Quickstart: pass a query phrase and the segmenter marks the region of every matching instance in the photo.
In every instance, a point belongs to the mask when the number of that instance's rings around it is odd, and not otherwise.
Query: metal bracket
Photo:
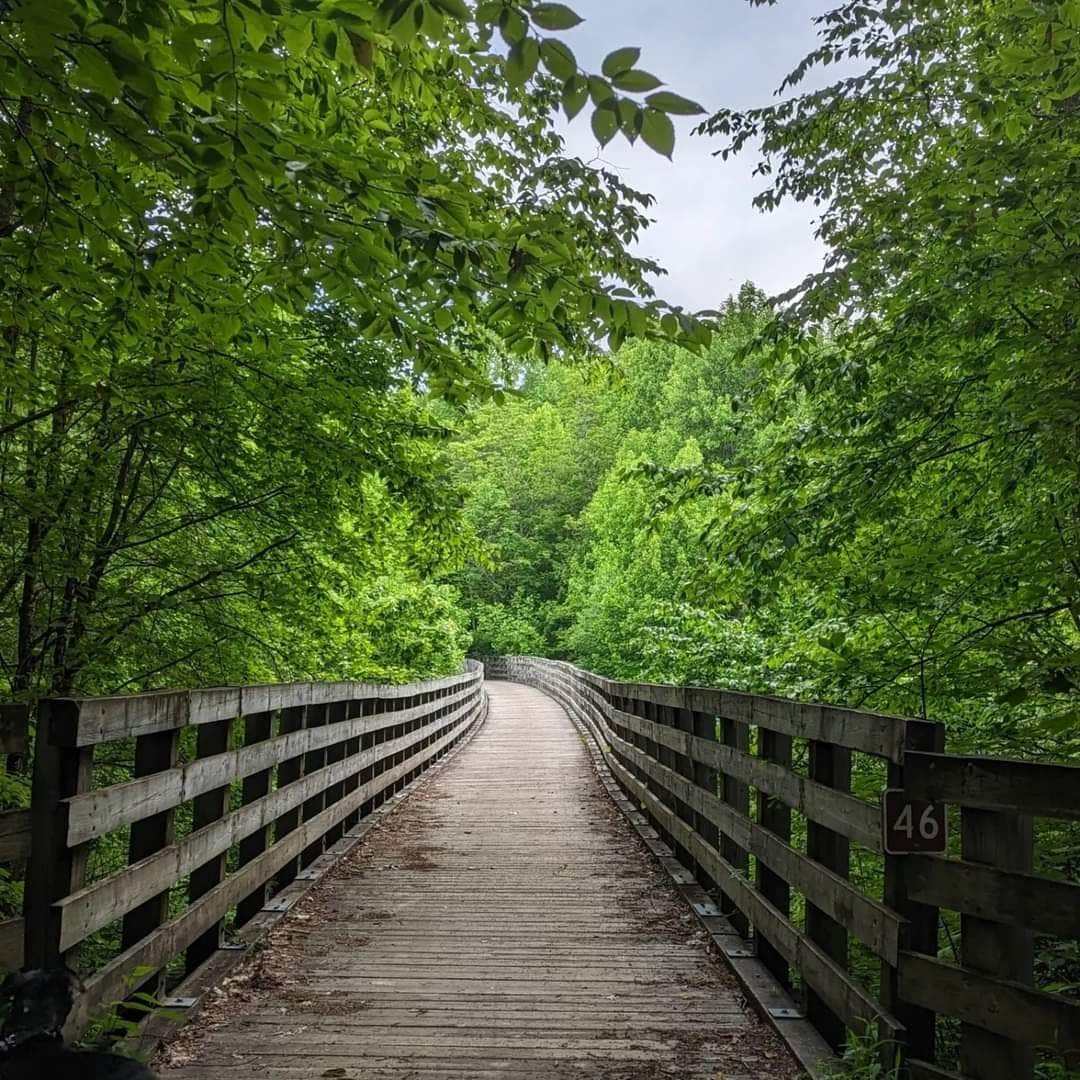
[[[249,945],[243,942],[226,942],[228,943],[223,943],[218,946],[219,951],[244,951],[248,949]]]
[[[730,958],[750,958],[756,956],[755,950],[743,947],[723,948],[724,955]]]
[[[166,1008],[181,1009],[186,1009],[194,1007],[199,999],[194,996],[176,996],[165,998],[161,1003],[162,1007]]]
[[[326,871],[314,871],[309,869],[297,874],[294,880],[303,880],[307,881],[318,880]]]
[[[772,1007],[767,1010],[770,1017],[774,1019],[806,1019],[806,1014],[797,1008],[779,1007]]]
[[[709,917],[722,915],[721,911],[713,901],[706,902],[692,902],[690,907],[699,915]]]
[[[261,909],[263,912],[283,912],[288,910],[294,903],[293,899],[283,898],[277,898],[267,902]]]

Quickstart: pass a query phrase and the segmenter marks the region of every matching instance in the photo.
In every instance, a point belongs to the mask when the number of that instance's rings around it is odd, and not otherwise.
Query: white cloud
[[[690,136],[694,121],[682,121],[673,164],[641,145],[630,147],[621,136],[600,153],[584,114],[565,130],[568,151],[587,160],[598,155],[629,184],[658,198],[650,214],[657,222],[643,237],[639,250],[664,266],[670,275],[657,284],[662,297],[691,309],[711,308],[749,279],[771,293],[782,292],[821,266],[823,249],[813,236],[812,207],[789,205],[764,215],[750,204],[765,183],[751,175],[756,158],[751,152],[726,162],[712,156],[720,141]],[[820,0],[785,0],[775,7],[752,8],[743,0],[682,0],[664,4],[651,0],[578,0],[571,5],[588,21],[565,38],[585,67],[597,71],[607,50],[626,45],[642,46],[641,65],[666,81],[677,92],[700,101],[710,111],[725,105],[743,107],[766,104],[783,77],[815,43],[811,15],[821,12]]]

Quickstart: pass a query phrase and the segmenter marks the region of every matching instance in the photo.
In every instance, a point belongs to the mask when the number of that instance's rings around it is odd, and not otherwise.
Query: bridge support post
[[[905,856],[886,855],[884,859],[884,903],[907,921],[901,940],[903,949],[937,957],[939,908],[911,900],[905,878]],[[936,1017],[934,1012],[904,1000],[899,991],[898,968],[882,962],[880,997],[884,1008],[905,1026],[906,1032],[905,1054],[929,1062],[936,1060]],[[907,724],[904,742],[906,750],[940,753],[944,751],[944,727],[939,724],[915,722]],[[902,764],[890,763],[888,767],[888,787],[904,787]]]
[[[845,793],[851,792],[851,751],[833,744],[811,740],[809,744],[809,774],[811,779]],[[845,879],[849,876],[850,845],[846,837],[808,818],[807,823],[807,855]],[[806,906],[806,935],[846,971],[848,967],[848,932],[842,925],[807,899]],[[843,1046],[846,1036],[846,1025],[811,988],[806,991],[807,1018],[836,1050]]]
[[[202,795],[196,796],[193,801],[192,832],[196,831],[225,816],[230,808],[230,786],[226,784]],[[228,719],[200,725],[196,735],[196,759],[202,759],[224,753],[229,750],[233,720]],[[222,881],[225,873],[227,853],[222,853],[191,872],[188,885],[189,904],[195,902]],[[219,920],[192,942],[185,952],[185,970],[189,973],[206,961],[220,946],[224,922]]]
[[[171,769],[177,764],[179,748],[179,729],[174,729],[137,736],[135,742],[135,758],[133,774],[135,778],[146,776]],[[175,809],[170,809],[150,816],[132,824],[129,839],[128,865],[132,865],[173,843],[175,836]],[[164,922],[168,915],[169,888],[164,890],[129,912],[122,921],[121,949],[125,950],[147,936]],[[163,985],[163,970],[138,987],[142,991],[159,995]]]
[[[273,730],[273,714],[268,711],[254,713],[245,717],[245,747],[267,740],[271,737]],[[242,803],[246,805],[265,797],[271,789],[272,769],[264,769],[244,778],[242,782]],[[267,824],[241,840],[239,846],[239,866],[251,861],[267,849],[270,825]],[[266,902],[267,883],[263,882],[259,888],[240,901],[236,908],[236,925],[242,926],[258,913]]]
[[[722,773],[722,799],[735,811],[745,817],[749,817],[749,790],[747,784],[726,773]],[[746,754],[749,749],[749,726],[744,722],[724,717],[720,719],[721,729],[721,740],[723,744]],[[723,833],[721,840],[721,855],[738,872],[745,876],[749,866],[749,854],[730,837]],[[736,930],[745,937],[749,932],[749,922],[738,906],[734,898],[722,893],[722,910]]]
[[[758,819],[760,826],[787,843],[791,836],[791,811],[786,803],[758,790]],[[790,887],[785,878],[769,869],[760,858],[756,860],[757,887],[761,894],[787,918],[790,912]],[[761,758],[790,770],[792,763],[792,740],[791,736],[758,727],[758,751]],[[757,928],[755,932],[755,943],[759,958],[781,984],[790,986],[789,964],[780,953]]]

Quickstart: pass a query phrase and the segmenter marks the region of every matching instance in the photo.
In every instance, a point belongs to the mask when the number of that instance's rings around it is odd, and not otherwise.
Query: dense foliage
[[[13,695],[302,677],[400,678],[454,668],[468,644],[451,594],[438,581],[468,551],[445,461],[446,415],[432,413],[431,396],[457,401],[498,392],[490,356],[579,357],[634,333],[704,340],[697,320],[656,300],[644,277],[653,265],[629,253],[651,199],[563,152],[553,124],[560,107],[573,116],[591,102],[591,124],[602,142],[621,132],[669,155],[675,138],[670,115],[703,112],[637,66],[639,49],[617,49],[590,75],[557,34],[581,21],[565,4],[418,0],[145,0],[2,0],[0,7],[0,363],[0,670]]]
[[[829,254],[826,267],[772,307],[744,291],[706,357],[651,343],[622,350],[625,386],[569,388],[559,394],[560,428],[598,446],[566,450],[568,464],[606,455],[604,477],[581,472],[582,489],[558,494],[557,571],[538,559],[537,588],[499,598],[521,617],[476,608],[506,634],[524,620],[542,631],[546,647],[614,673],[768,688],[952,720],[961,741],[1026,754],[1073,754],[1080,678],[1080,322],[1080,9],[1074,4],[881,1],[843,5],[819,20],[821,46],[792,72],[780,103],[747,112],[720,111],[701,127],[724,157],[762,145],[763,209],[791,199],[815,201]],[[551,376],[528,383],[522,413],[551,428]],[[835,62],[843,75],[821,89],[799,92],[808,75],[820,80]],[[506,445],[510,457],[532,437],[521,420]],[[515,487],[540,499],[544,485],[519,477]],[[481,418],[474,445],[491,427]],[[525,521],[543,520],[522,505]]]

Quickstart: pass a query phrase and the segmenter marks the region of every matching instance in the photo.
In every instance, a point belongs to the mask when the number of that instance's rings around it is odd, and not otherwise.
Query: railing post
[[[913,901],[909,896],[905,876],[905,857],[885,854],[884,859],[884,878],[883,901],[907,921],[901,936],[901,948],[937,957],[939,908]],[[936,1019],[933,1011],[903,1000],[899,992],[898,969],[882,961],[880,996],[883,1006],[906,1028],[904,1054],[929,1062],[935,1061]],[[940,753],[944,751],[944,729],[942,725],[925,722],[908,722],[904,742],[905,750]],[[888,787],[903,788],[903,765],[891,762],[888,767]]]
[[[347,702],[346,715],[346,721],[362,718],[365,714],[365,701],[361,699],[355,699]],[[343,786],[343,795],[347,796],[356,791],[360,784],[359,770],[346,779]],[[358,822],[360,815],[359,809],[352,811],[342,822],[342,834],[348,833]],[[347,741],[345,751],[346,757],[353,757],[360,752],[361,736],[357,735]]]
[[[674,707],[669,710],[670,724],[674,729],[689,734],[694,734],[694,714],[684,707]],[[692,760],[689,756],[672,752],[674,770],[689,783],[695,783],[695,772]],[[679,818],[691,829],[695,828],[698,816],[683,800],[676,799],[675,804]],[[700,868],[691,854],[680,846],[676,849],[677,858],[698,877],[701,873]]]
[[[348,701],[338,701],[329,705],[329,722],[331,726],[338,726],[348,718]],[[327,750],[326,765],[333,765],[345,759],[348,749],[345,741],[334,742]],[[324,808],[332,805],[341,800],[345,791],[345,781],[341,780],[326,788]],[[341,838],[344,832],[344,822],[340,822],[327,831],[325,843],[328,848]]]
[[[306,706],[301,705],[282,709],[280,714],[278,731],[282,736],[306,729]],[[300,779],[303,774],[304,755],[300,754],[279,763],[277,770],[277,788],[281,789]],[[274,828],[275,844],[297,828],[300,822],[300,806],[283,813],[276,821]],[[277,872],[275,886],[279,889],[293,881],[299,871],[299,857],[291,860]]]
[[[811,740],[809,744],[809,775],[811,779],[845,793],[850,792],[852,751],[829,743]],[[808,818],[807,823],[807,855],[845,879],[849,876],[850,845],[848,839]],[[816,943],[844,970],[848,970],[848,932],[842,925],[808,900],[806,904],[806,933],[810,940]],[[811,988],[806,989],[807,1018],[834,1048],[842,1048],[846,1037],[846,1025]]]
[[[326,760],[326,748],[307,751],[304,756],[303,771],[306,777],[324,767]],[[324,807],[325,789],[304,801],[302,806],[301,821],[305,822],[318,815]],[[299,865],[302,871],[324,852],[324,836],[319,836],[301,853]],[[326,704],[308,705],[307,718],[307,726],[311,728],[324,726],[327,722],[328,710]]]
[[[134,777],[138,778],[173,768],[177,765],[179,745],[179,729],[174,729],[137,736],[135,742]],[[170,809],[132,823],[129,840],[128,865],[131,865],[173,843],[175,838],[175,809]],[[168,917],[169,888],[129,912],[122,920],[121,949],[127,949],[145,937],[162,924]],[[160,993],[164,974],[163,970],[139,988],[145,991]]]
[[[61,928],[59,911],[53,906],[57,901],[82,887],[85,881],[89,842],[70,849],[67,843],[67,820],[63,800],[90,790],[92,779],[93,747],[59,746],[54,741],[55,729],[77,730],[79,707],[76,701],[56,699],[43,701],[40,707],[35,744],[31,802],[31,853],[25,890],[24,911],[33,916],[25,919],[24,963],[29,968],[53,968],[64,960],[60,948]]]
[[[270,711],[254,712],[244,718],[245,733],[244,746],[251,746],[270,738],[273,730],[273,715]],[[242,804],[246,805],[265,797],[271,789],[272,769],[264,769],[245,777],[242,782]],[[266,903],[266,894],[268,882],[264,881],[237,904],[235,920],[237,926],[242,926],[257,914]],[[239,841],[239,865],[242,866],[266,851],[270,825],[266,824]]]
[[[758,808],[758,821],[761,827],[788,843],[791,836],[791,811],[786,803],[759,790],[757,794]],[[785,879],[768,868],[761,859],[756,859],[757,887],[761,894],[787,918],[790,914],[790,887]],[[792,740],[791,736],[758,727],[758,751],[761,758],[790,770],[792,765]],[[758,957],[780,982],[786,986],[790,986],[790,974],[788,962],[759,931],[755,929],[755,940]]]
[[[230,784],[223,786],[193,798],[192,832],[196,831],[225,816],[230,809]],[[196,759],[202,759],[227,752],[231,743],[232,718],[199,725],[196,737]],[[193,870],[189,878],[188,891],[189,904],[195,901],[223,881],[227,855],[223,853]],[[219,921],[191,943],[185,954],[185,968],[189,973],[202,964],[220,947],[224,922]]]
[[[715,716],[695,711],[689,714],[691,729],[697,737],[715,742],[717,738],[717,721]],[[693,760],[692,764],[693,782],[714,797],[718,795],[718,774],[714,768]],[[716,825],[702,814],[694,813],[694,829],[712,848],[720,850],[720,833]],[[705,888],[714,888],[718,885],[700,866],[697,871],[698,882]]]
[[[1033,823],[1030,815],[990,811],[965,807],[961,809],[962,855],[965,860],[988,864],[1005,871],[1031,872],[1033,868]],[[1034,949],[1032,932],[962,913],[961,918],[961,959],[964,966],[978,972],[1030,986],[1033,982]],[[969,1024],[961,1024],[960,1061],[963,1073],[982,1080],[1029,1080],[1034,1074],[1034,1053],[1031,1047]]]
[[[749,817],[749,790],[747,785],[726,773],[722,773],[722,800],[745,817]],[[721,742],[732,749],[746,753],[749,748],[749,728],[745,722],[723,717],[721,721]],[[721,853],[724,859],[735,868],[736,872],[746,875],[749,867],[748,853],[730,837],[725,834],[721,838]],[[722,910],[736,930],[745,937],[749,932],[749,923],[732,898],[722,892]]]

